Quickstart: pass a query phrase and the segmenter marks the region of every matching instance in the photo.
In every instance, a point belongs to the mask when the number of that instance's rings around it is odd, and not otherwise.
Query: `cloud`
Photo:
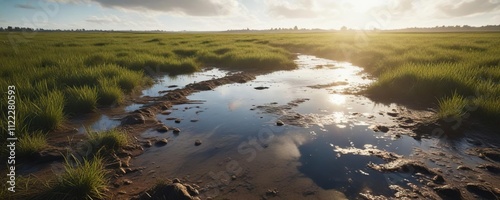
[[[85,20],[86,21],[92,23],[102,24],[119,23],[123,21],[118,17],[114,15],[107,15],[105,16],[100,17],[96,16],[92,16]]]
[[[463,16],[465,16],[492,11],[499,8],[500,6],[500,1],[490,0],[468,0],[457,3],[459,4],[449,2],[438,5],[438,9],[448,16],[458,17]]]
[[[27,9],[36,9],[38,8],[30,4],[16,4],[15,6],[16,8]]]
[[[318,11],[315,7],[316,3],[312,0],[298,0],[297,2],[291,3],[287,1],[282,1],[271,3],[268,4],[268,9],[270,14],[278,17],[291,18],[313,18],[318,16]]]
[[[74,3],[91,2],[96,3],[104,7],[125,9],[142,11],[146,10],[162,12],[167,12],[176,13],[193,16],[220,16],[232,14],[238,9],[239,5],[238,0],[139,0],[71,0],[53,0],[56,1],[66,3]]]

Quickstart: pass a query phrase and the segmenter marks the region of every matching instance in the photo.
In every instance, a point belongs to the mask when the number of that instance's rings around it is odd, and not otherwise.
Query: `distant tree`
[[[2,27],[0,27],[0,31],[4,31],[4,28]]]
[[[347,27],[346,26],[342,26],[341,29],[341,31],[346,31],[347,29]]]
[[[293,30],[298,30],[298,27],[296,26],[294,26]]]

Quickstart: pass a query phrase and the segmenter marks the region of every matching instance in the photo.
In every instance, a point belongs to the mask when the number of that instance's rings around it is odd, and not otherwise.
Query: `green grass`
[[[65,90],[66,104],[66,108],[65,108],[68,113],[85,113],[92,112],[97,107],[98,97],[98,92],[96,88],[92,88],[88,86],[84,86],[82,87],[70,87]]]
[[[440,109],[438,113],[437,112],[437,116],[439,119],[450,120],[448,119],[458,120],[464,117],[466,113],[466,108],[469,103],[466,98],[454,92],[452,96],[443,98],[438,101],[438,105]]]
[[[105,196],[105,190],[107,186],[106,170],[104,168],[104,162],[102,158],[98,157],[95,157],[89,160],[85,159],[82,161],[75,160],[74,162],[66,157],[66,162],[64,168],[64,172],[58,176],[56,182],[50,185],[50,190],[40,198],[51,199],[62,199],[60,200],[69,199],[103,199]]]
[[[44,149],[48,146],[45,135],[43,133],[39,132],[33,132],[33,133],[25,135],[19,139],[19,141],[17,145],[18,149],[18,152],[20,156],[25,157],[30,156]]]
[[[96,132],[91,130],[87,130],[87,135],[89,139],[89,144],[92,144],[92,153],[95,154],[102,150],[106,151],[111,150],[115,150],[128,144],[128,135],[125,133],[116,129],[112,129],[106,131],[100,132]]]

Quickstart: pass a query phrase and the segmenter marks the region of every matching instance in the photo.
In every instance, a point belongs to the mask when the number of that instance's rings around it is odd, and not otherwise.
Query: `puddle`
[[[139,166],[148,166],[145,173],[133,178],[138,181],[153,182],[160,177],[180,177],[195,182],[201,181],[205,186],[203,196],[221,196],[227,198],[254,198],[272,188],[278,188],[283,199],[302,197],[310,194],[327,195],[325,199],[338,198],[359,198],[359,193],[369,191],[373,194],[391,196],[395,193],[390,186],[395,184],[404,187],[409,183],[416,185],[422,185],[412,174],[396,173],[384,173],[368,168],[367,163],[381,164],[385,162],[381,157],[369,156],[352,149],[364,149],[368,147],[397,154],[407,158],[422,152],[414,149],[431,150],[448,144],[438,139],[423,139],[419,140],[403,135],[396,139],[384,132],[374,132],[369,126],[375,124],[390,126],[396,125],[391,117],[383,113],[392,112],[399,107],[395,104],[385,105],[376,103],[363,96],[353,94],[372,82],[368,75],[364,74],[362,69],[345,62],[339,62],[300,54],[296,61],[300,68],[292,71],[281,71],[259,76],[253,81],[242,84],[223,85],[211,91],[198,92],[189,96],[189,100],[201,100],[202,104],[175,105],[170,115],[157,115],[158,120],[169,126],[181,128],[181,133],[175,136],[172,132],[162,133],[151,130],[144,133],[143,137],[170,138],[167,146],[146,148],[145,153],[135,159],[134,163]],[[170,85],[183,85],[215,76],[223,76],[225,72],[214,69],[192,76],[168,77],[142,94],[152,96],[156,95]],[[304,126],[290,125],[287,120],[283,126],[277,126],[276,122],[291,116],[305,122]],[[465,142],[459,142],[454,145],[463,148],[471,147]],[[181,118],[180,124],[166,118]],[[197,146],[193,145],[196,140],[201,140],[203,145]],[[471,158],[469,162],[480,162]],[[448,153],[454,151],[448,148]]]
[[[159,79],[157,79],[155,84],[151,87],[147,89],[142,91],[142,96],[146,96],[155,97],[163,95],[159,91],[166,91],[175,89],[182,88],[188,84],[212,79],[224,77],[229,72],[215,68],[209,68],[207,69],[203,69],[202,71],[191,74],[171,76],[165,76]]]

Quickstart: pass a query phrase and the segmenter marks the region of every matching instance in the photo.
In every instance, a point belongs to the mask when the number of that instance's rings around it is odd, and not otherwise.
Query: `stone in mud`
[[[444,199],[455,200],[462,199],[461,193],[459,189],[455,187],[448,185],[443,185],[445,186],[435,187],[434,190],[440,197]]]
[[[457,170],[462,170],[471,171],[472,169],[470,167],[462,165],[459,165],[457,168]]]
[[[181,121],[182,120],[178,118],[173,121],[176,123],[180,123]]]
[[[152,142],[148,140],[144,143],[145,148],[146,147],[151,147],[152,146]]]
[[[175,120],[178,119],[173,117],[169,117],[165,119],[171,121],[171,120]]]
[[[436,175],[432,178],[432,180],[435,184],[436,183],[440,184],[445,182],[444,177],[438,174]]]
[[[284,124],[284,122],[280,120],[279,119],[276,123],[277,126],[283,126]]]
[[[177,178],[176,178],[172,180],[172,183],[181,183],[181,181]]]
[[[132,113],[136,113],[141,114],[145,116],[151,117],[155,116],[155,111],[152,111],[155,109],[151,108],[143,108],[136,110]]]
[[[389,127],[382,125],[375,125],[377,126],[373,126],[371,127],[373,131],[378,132],[378,131],[386,133],[389,131]]]
[[[166,87],[170,88],[175,88],[179,86],[177,85],[170,85]]]
[[[141,200],[151,199],[174,200],[199,200],[198,196],[197,191],[195,192],[192,187],[186,187],[189,185],[185,185],[180,183],[173,183],[171,184],[158,184],[153,188],[140,195],[139,198]]]
[[[173,133],[177,134],[181,132],[182,131],[178,128],[174,128],[173,131]]]
[[[202,144],[201,140],[196,140],[195,142],[195,146],[200,146]]]
[[[466,188],[469,191],[483,198],[488,199],[498,199],[499,195],[498,197],[499,194],[495,194],[494,190],[489,187],[486,186],[479,183],[467,183]]]
[[[163,133],[168,131],[170,129],[166,126],[162,126],[158,128],[157,131]]]
[[[167,144],[168,142],[169,141],[165,138],[161,139],[156,142],[156,145],[163,146]]]
[[[260,86],[258,87],[254,87],[254,89],[259,90],[269,89],[269,87]]]
[[[485,169],[489,171],[490,172],[497,174],[500,173],[500,166],[499,166],[492,164],[483,164],[476,167],[480,168]]]
[[[495,148],[475,148],[471,150],[476,151],[474,152],[478,153],[479,157],[487,158],[488,159],[492,160],[496,162],[500,162],[500,150]]]
[[[400,114],[399,113],[395,112],[387,112],[387,116],[388,115],[392,117],[396,117]]]
[[[141,114],[139,113],[134,113],[132,114],[127,116],[123,118],[121,124],[124,125],[142,124],[144,124],[146,120],[145,121],[145,117]]]
[[[133,183],[134,182],[128,179],[125,179],[123,182],[124,185],[129,185]]]
[[[191,119],[190,122],[198,122],[198,119]]]
[[[171,111],[165,110],[167,111],[162,111],[161,114],[163,115],[167,115],[171,114]]]

